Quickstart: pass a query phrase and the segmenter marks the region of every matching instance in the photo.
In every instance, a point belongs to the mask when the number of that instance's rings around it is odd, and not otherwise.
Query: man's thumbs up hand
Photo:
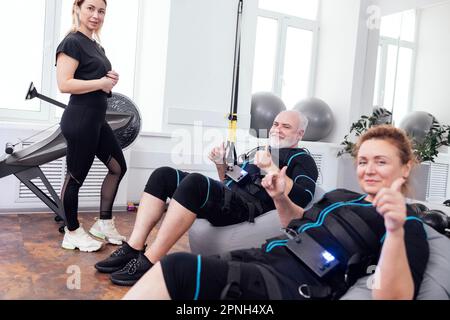
[[[261,150],[255,153],[254,164],[260,169],[266,173],[268,174],[273,173],[279,173],[280,170],[278,166],[277,166],[273,163],[271,154],[269,150],[269,146],[267,143],[264,150]]]

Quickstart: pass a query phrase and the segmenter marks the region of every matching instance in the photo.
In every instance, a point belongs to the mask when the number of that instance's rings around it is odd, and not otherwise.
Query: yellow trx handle
[[[229,122],[228,133],[228,141],[236,143],[237,137],[237,120],[232,120]]]

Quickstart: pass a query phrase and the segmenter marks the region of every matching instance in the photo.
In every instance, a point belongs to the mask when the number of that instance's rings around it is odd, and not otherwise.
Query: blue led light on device
[[[322,257],[325,259],[326,263],[330,263],[334,261],[335,259],[335,257],[327,251],[323,251],[325,252],[322,252]]]

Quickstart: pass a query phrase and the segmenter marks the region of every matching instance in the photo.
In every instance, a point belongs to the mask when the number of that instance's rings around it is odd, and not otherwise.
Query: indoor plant
[[[439,124],[435,118],[433,120],[432,126],[422,141],[417,141],[412,138],[413,148],[419,162],[434,161],[439,152],[439,148],[450,145],[450,126]],[[338,157],[347,154],[351,154],[355,143],[352,141],[355,140],[371,127],[375,125],[391,123],[392,113],[384,108],[376,108],[370,116],[364,115],[358,120],[351,125],[349,133],[344,137],[344,141],[340,144],[344,146],[338,153]]]

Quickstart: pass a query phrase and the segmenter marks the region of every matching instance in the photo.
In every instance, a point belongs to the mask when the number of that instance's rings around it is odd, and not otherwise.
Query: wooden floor
[[[0,299],[40,300],[45,299],[52,299],[65,300],[69,299],[84,300],[110,300],[119,299],[126,293],[129,288],[116,286],[111,283],[107,274],[98,273],[94,267],[96,262],[105,258],[118,247],[106,243],[101,251],[93,253],[84,253],[77,251],[61,249],[61,243],[64,236],[58,232],[58,224],[53,220],[54,214],[0,215]],[[120,232],[128,237],[133,227],[136,213],[132,212],[115,213],[117,227]],[[79,219],[87,231],[94,222],[94,218],[98,214],[88,213],[81,213]],[[190,251],[186,234],[176,245],[171,252],[182,251]],[[69,289],[75,283],[72,270],[81,270],[81,289]],[[147,241],[152,241],[157,233],[155,229]]]

